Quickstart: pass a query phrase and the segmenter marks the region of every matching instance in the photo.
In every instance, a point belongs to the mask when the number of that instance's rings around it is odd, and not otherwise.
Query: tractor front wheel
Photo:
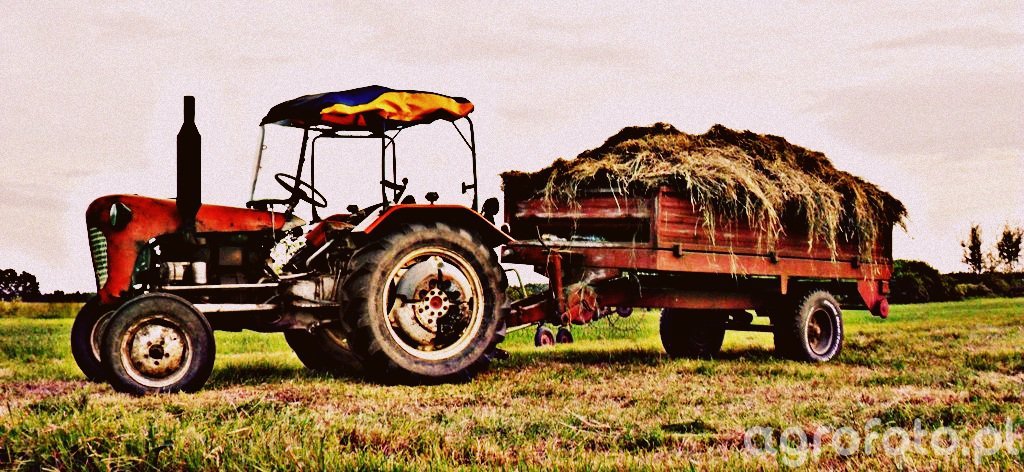
[[[150,293],[131,300],[116,311],[109,321],[101,346],[101,357],[108,380],[116,391],[138,395],[154,393],[193,392],[202,388],[212,372],[215,350],[213,331],[207,319],[187,301],[176,296],[162,293]]]
[[[105,378],[103,369],[100,359],[100,350],[101,342],[106,326],[114,311],[101,306],[98,298],[92,298],[84,305],[76,316],[71,329],[70,338],[72,355],[78,366],[89,381],[96,382],[102,382]]]
[[[468,231],[439,223],[421,225],[409,224],[369,243],[352,256],[349,275],[344,282],[345,307],[344,322],[351,330],[347,335],[348,344],[362,360],[367,373],[385,382],[409,383],[454,381],[466,379],[487,365],[496,351],[495,346],[504,339],[504,324],[501,316],[506,284],[503,271],[493,250]]]

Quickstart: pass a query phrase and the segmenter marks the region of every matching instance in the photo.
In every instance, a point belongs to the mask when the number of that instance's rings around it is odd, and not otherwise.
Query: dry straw
[[[901,202],[875,185],[835,168],[824,154],[791,144],[781,137],[734,131],[718,124],[702,135],[686,134],[665,122],[646,127],[627,127],[611,137],[600,147],[582,153],[573,160],[558,159],[550,166],[534,173],[510,172],[502,174],[505,191],[522,198],[540,196],[551,202],[575,203],[577,196],[589,190],[604,188],[623,195],[638,195],[661,186],[668,186],[686,192],[703,217],[704,226],[712,235],[716,222],[744,219],[772,246],[788,228],[798,225],[807,229],[809,249],[818,241],[824,242],[835,255],[840,242],[857,243],[862,254],[868,255],[881,233],[903,222],[907,212]]]

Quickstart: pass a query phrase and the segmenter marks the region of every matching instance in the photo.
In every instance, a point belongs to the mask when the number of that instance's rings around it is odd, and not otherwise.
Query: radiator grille
[[[107,280],[108,274],[107,243],[105,236],[98,228],[90,227],[88,230],[91,255],[94,270],[97,283],[97,290],[101,289]]]

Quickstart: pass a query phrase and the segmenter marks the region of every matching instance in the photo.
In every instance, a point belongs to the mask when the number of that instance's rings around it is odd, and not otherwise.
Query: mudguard
[[[352,233],[361,233],[368,235],[387,231],[401,225],[409,223],[422,223],[441,222],[451,226],[464,228],[478,234],[483,242],[493,248],[511,242],[512,238],[506,234],[478,213],[467,207],[459,205],[431,204],[402,204],[391,206],[380,215],[369,217],[354,228]]]

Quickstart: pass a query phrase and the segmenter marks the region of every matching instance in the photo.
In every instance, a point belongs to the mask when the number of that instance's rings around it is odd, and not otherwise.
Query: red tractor
[[[294,172],[273,175],[282,190],[281,198],[251,200],[242,208],[200,204],[199,137],[194,124],[194,100],[185,97],[185,121],[178,139],[178,195],[176,200],[113,194],[91,202],[85,215],[99,294],[82,308],[71,330],[72,353],[83,372],[92,380],[107,381],[117,390],[136,394],[200,390],[210,375],[215,355],[214,329],[281,332],[305,366],[321,371],[353,370],[390,382],[446,381],[471,375],[500,353],[495,346],[504,339],[505,276],[493,249],[511,240],[493,224],[499,201],[490,198],[478,209],[475,135],[469,115],[474,106],[464,98],[374,86],[347,91],[305,96],[274,106],[260,124],[301,128],[302,139]],[[403,129],[438,121],[452,123],[472,155],[472,180],[461,185],[463,193],[472,191],[472,206],[437,204],[438,194],[430,191],[422,204],[405,192],[409,180],[398,178],[395,139]],[[328,203],[315,186],[315,145],[325,139],[367,139],[380,141],[380,200],[366,207],[350,205],[346,213],[319,218],[317,211]],[[310,222],[294,216],[300,204],[312,207]],[[252,188],[254,196],[264,148],[262,141]]]

